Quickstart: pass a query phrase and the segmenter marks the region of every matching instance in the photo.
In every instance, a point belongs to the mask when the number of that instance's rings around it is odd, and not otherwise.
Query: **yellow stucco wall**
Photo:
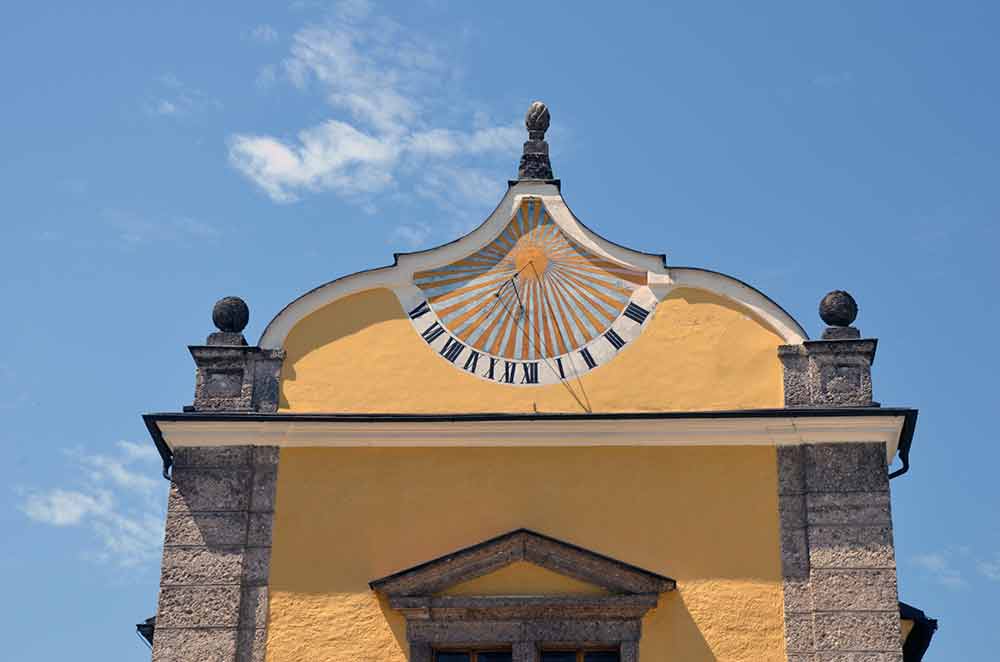
[[[581,407],[563,385],[520,387],[491,383],[459,371],[442,359],[420,339],[392,291],[376,288],[337,300],[303,319],[291,331],[284,344],[287,354],[281,377],[281,410],[294,412],[409,413],[498,412],[582,412]],[[614,360],[573,382],[595,412],[684,411],[781,407],[783,401],[781,371],[775,348],[782,342],[776,334],[736,304],[703,290],[677,289],[661,302],[640,338],[628,344]]]
[[[784,661],[775,450],[768,447],[518,448],[354,449],[281,449],[271,569],[268,641],[268,662],[401,662],[406,659],[405,622],[367,588],[371,580],[522,526],[529,528],[677,579],[678,590],[661,596],[661,604],[644,619],[641,655],[645,661]],[[471,582],[492,593],[506,585],[517,591],[572,592],[574,584],[519,568]]]

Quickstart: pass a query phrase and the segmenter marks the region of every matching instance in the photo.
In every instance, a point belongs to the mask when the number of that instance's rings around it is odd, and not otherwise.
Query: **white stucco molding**
[[[904,432],[908,411],[856,412],[818,416],[798,415],[793,410],[757,415],[750,411],[738,416],[718,416],[709,411],[699,415],[638,417],[632,416],[527,417],[507,416],[469,418],[429,417],[342,417],[318,415],[276,415],[215,420],[210,416],[195,418],[173,415],[150,415],[167,447],[259,445],[287,447],[634,447],[646,446],[779,446],[822,443],[885,443],[888,463],[892,461]]]
[[[393,265],[344,276],[314,289],[293,301],[275,316],[265,329],[258,344],[265,349],[281,349],[290,331],[299,321],[333,301],[368,289],[381,288],[400,290],[412,286],[413,273],[447,265],[479,250],[491,242],[503,231],[525,196],[540,197],[555,222],[565,233],[594,253],[635,270],[645,270],[649,275],[650,287],[663,295],[673,287],[683,286],[707,290],[744,306],[776,332],[786,344],[799,344],[808,337],[801,327],[789,314],[759,291],[736,279],[717,272],[684,267],[668,268],[664,256],[636,251],[619,245],[600,237],[576,218],[563,199],[557,183],[534,181],[518,181],[511,184],[502,200],[485,222],[468,234],[448,244],[418,252],[397,254]]]

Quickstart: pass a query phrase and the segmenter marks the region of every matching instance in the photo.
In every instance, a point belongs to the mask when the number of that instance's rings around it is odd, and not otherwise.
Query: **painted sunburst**
[[[515,361],[534,361],[565,355],[585,346],[608,331],[615,320],[623,315],[636,289],[647,284],[647,274],[623,266],[593,253],[565,233],[554,221],[539,199],[526,197],[503,231],[495,240],[472,255],[445,266],[415,273],[414,281],[443,327],[466,346],[489,355]]]

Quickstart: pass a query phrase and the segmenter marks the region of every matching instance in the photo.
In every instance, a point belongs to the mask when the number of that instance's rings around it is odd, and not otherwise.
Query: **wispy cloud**
[[[82,550],[85,558],[128,566],[134,566],[158,560],[161,545],[166,483],[157,479],[159,458],[152,446],[123,441],[118,443],[114,455],[70,453],[79,477],[78,484],[41,490],[27,490],[22,495],[21,511],[29,518],[40,523],[58,527],[78,527],[88,529],[98,545],[97,550]]]
[[[166,74],[156,79],[156,90],[149,97],[145,104],[146,111],[149,115],[157,117],[186,117],[202,111],[221,109],[222,105],[221,101],[195,88],[185,84],[172,74]]]
[[[105,220],[115,231],[122,242],[132,246],[164,241],[201,240],[216,239],[220,232],[212,225],[194,218],[183,216],[151,216],[118,209],[106,209],[102,215]]]
[[[954,558],[955,554],[950,550],[940,552],[935,552],[918,555],[913,558],[913,564],[920,568],[936,583],[952,589],[964,588],[967,583],[962,573],[955,563]]]
[[[373,208],[376,196],[391,190],[401,195],[420,194],[450,211],[481,203],[488,196],[480,183],[499,179],[486,174],[490,159],[503,158],[503,166],[509,168],[525,135],[515,122],[504,124],[490,123],[473,111],[465,118],[456,118],[452,102],[440,92],[457,79],[451,58],[433,41],[377,12],[365,1],[339,4],[326,24],[305,26],[293,36],[288,57],[282,62],[282,75],[301,91],[319,91],[332,110],[332,117],[324,122],[301,130],[293,137],[280,137],[265,133],[242,133],[229,137],[229,161],[277,203],[293,202],[305,194],[329,191],[364,208]],[[265,70],[258,77],[258,85],[271,83],[278,71]],[[457,175],[463,180],[445,188],[440,182]],[[492,185],[487,192],[496,195],[497,185]]]
[[[394,246],[402,246],[409,250],[414,250],[426,247],[429,239],[432,233],[432,228],[429,224],[416,222],[401,224],[395,227],[388,238],[388,242]]]

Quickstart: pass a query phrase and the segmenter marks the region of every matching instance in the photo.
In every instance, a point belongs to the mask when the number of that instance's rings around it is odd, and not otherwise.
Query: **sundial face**
[[[594,253],[559,227],[539,198],[525,197],[505,228],[493,241],[471,255],[441,267],[415,272],[413,282],[420,294],[409,310],[410,319],[424,340],[456,368],[495,382],[517,385],[547,384],[574,378],[610,361],[639,335],[658,302],[647,285],[648,274]]]

